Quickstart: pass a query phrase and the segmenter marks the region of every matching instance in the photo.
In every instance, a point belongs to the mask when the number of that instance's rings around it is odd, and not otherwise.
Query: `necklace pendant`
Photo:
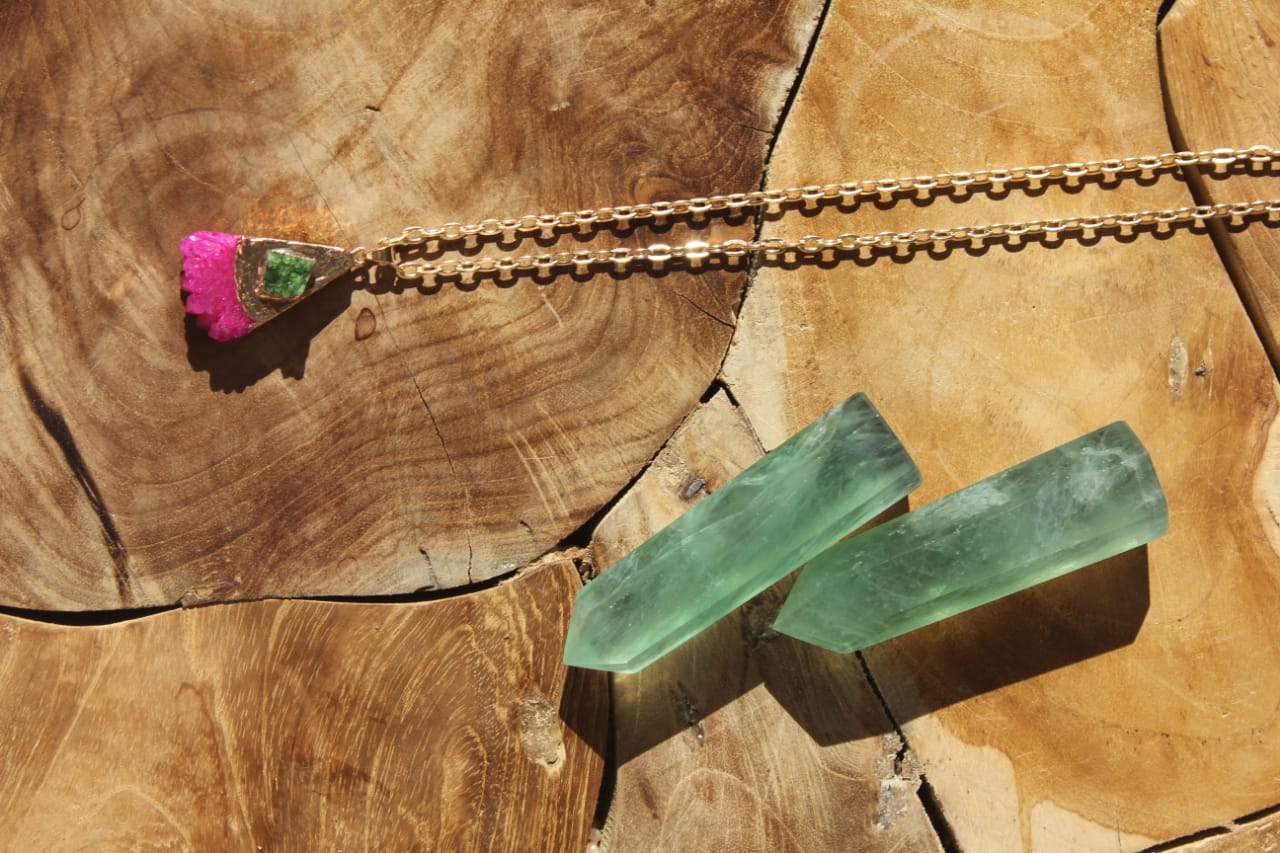
[[[308,296],[355,268],[357,261],[345,250],[338,247],[198,230],[184,238],[181,247],[184,258],[182,288],[187,291],[186,309],[214,340],[225,341],[239,337],[278,316]]]

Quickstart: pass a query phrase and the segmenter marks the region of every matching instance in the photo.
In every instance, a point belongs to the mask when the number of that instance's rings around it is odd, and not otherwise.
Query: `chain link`
[[[400,278],[412,280],[425,278],[469,280],[477,274],[509,275],[518,271],[547,275],[571,269],[580,274],[610,268],[620,273],[644,266],[658,270],[670,263],[696,267],[713,258],[734,259],[756,254],[768,261],[817,257],[827,252],[870,256],[875,250],[896,250],[903,253],[924,247],[939,252],[964,243],[974,249],[996,241],[1015,243],[1029,236],[1054,241],[1069,233],[1091,238],[1099,231],[1115,229],[1122,237],[1142,226],[1153,225],[1158,233],[1180,224],[1196,224],[1215,219],[1230,219],[1236,222],[1265,215],[1270,221],[1280,222],[1280,199],[1244,201],[1165,209],[1043,219],[985,225],[862,234],[850,232],[826,238],[811,235],[795,239],[773,237],[756,240],[727,240],[719,244],[692,240],[682,245],[652,244],[646,247],[585,250],[468,259],[410,260],[392,264]]]
[[[775,213],[788,206],[834,203],[851,205],[870,197],[884,201],[913,190],[920,199],[949,188],[959,192],[1018,183],[1035,188],[1048,181],[1077,185],[1082,178],[1099,177],[1104,181],[1137,175],[1150,178],[1158,173],[1186,167],[1211,167],[1217,174],[1242,164],[1256,169],[1280,160],[1280,148],[1259,145],[1243,149],[1226,148],[1046,165],[943,173],[932,175],[802,186],[555,213],[532,214],[510,219],[485,219],[473,224],[449,223],[433,228],[410,226],[396,236],[379,240],[377,249],[357,248],[350,252],[357,263],[392,267],[401,279],[471,279],[478,274],[509,276],[521,271],[545,275],[570,269],[583,274],[610,267],[621,274],[641,265],[656,269],[675,262],[695,267],[713,258],[735,259],[753,254],[772,262],[784,256],[815,257],[827,252],[868,254],[890,248],[904,253],[924,246],[939,251],[962,243],[978,248],[993,240],[1016,242],[1029,235],[1053,241],[1065,233],[1081,232],[1088,238],[1100,230],[1118,229],[1124,235],[1136,227],[1152,225],[1161,232],[1175,225],[1227,218],[1238,221],[1263,215],[1274,221],[1280,218],[1280,199],[1202,205],[1198,206],[971,226],[868,234],[846,233],[826,238],[811,235],[791,240],[776,237],[708,243],[697,240],[674,246],[658,243],[636,248],[624,247],[468,258],[396,260],[394,249],[437,241],[437,248],[482,237],[500,238],[508,244],[535,235],[548,239],[564,231],[609,226],[628,227],[638,222],[664,223],[669,219],[760,209]]]

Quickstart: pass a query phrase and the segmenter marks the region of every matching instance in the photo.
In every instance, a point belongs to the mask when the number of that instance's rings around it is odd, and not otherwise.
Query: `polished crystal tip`
[[[855,651],[992,601],[1152,541],[1168,532],[1167,502],[1145,448],[1126,424],[1118,421],[845,541],[812,560],[801,572],[775,622],[778,632],[842,653]]]
[[[564,659],[569,665],[622,672],[635,672],[669,652],[905,496],[921,482],[919,471],[882,417],[864,394],[857,394],[818,419],[709,496],[584,587],[578,595],[570,625]]]

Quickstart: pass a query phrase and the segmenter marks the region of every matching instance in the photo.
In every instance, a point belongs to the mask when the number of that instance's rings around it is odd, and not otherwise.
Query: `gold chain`
[[[1258,170],[1280,159],[1280,148],[1259,145],[1243,149],[1226,148],[1046,165],[943,173],[932,175],[802,186],[500,219],[486,219],[473,224],[449,223],[431,229],[412,225],[397,236],[380,239],[377,249],[357,248],[350,253],[357,264],[392,267],[400,278],[471,281],[477,275],[508,277],[524,271],[544,275],[570,269],[582,275],[607,267],[621,274],[640,265],[659,270],[669,263],[696,267],[713,258],[733,260],[756,254],[771,262],[786,257],[816,257],[828,253],[855,253],[864,258],[876,251],[893,250],[903,254],[922,248],[940,252],[961,243],[978,248],[993,240],[1019,241],[1030,235],[1053,241],[1068,233],[1093,237],[1100,229],[1128,235],[1135,227],[1153,225],[1158,233],[1177,225],[1225,218],[1237,223],[1263,215],[1272,221],[1280,220],[1280,199],[1231,202],[1165,209],[1043,219],[985,225],[866,234],[844,233],[831,237],[807,236],[791,240],[775,237],[752,240],[730,239],[716,244],[693,240],[677,246],[657,243],[646,246],[463,258],[397,260],[395,249],[435,242],[435,250],[488,237],[509,244],[536,235],[546,239],[574,229],[613,227],[625,229],[643,221],[661,225],[674,218],[703,219],[709,215],[760,210],[775,214],[786,207],[832,204],[852,205],[870,198],[888,202],[898,195],[914,191],[919,199],[949,189],[954,193],[1016,185],[1034,189],[1045,183],[1078,184],[1082,178],[1099,177],[1104,183],[1135,175],[1148,178],[1173,169],[1210,166],[1217,174],[1239,165]]]

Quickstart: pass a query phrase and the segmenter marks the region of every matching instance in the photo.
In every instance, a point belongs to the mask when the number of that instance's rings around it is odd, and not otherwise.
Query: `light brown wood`
[[[516,569],[557,545],[634,477],[703,393],[726,348],[743,276],[724,273],[400,293],[339,285],[241,344],[213,345],[179,318],[177,239],[198,226],[350,245],[419,224],[755,187],[783,96],[823,3],[745,1],[711,15],[699,4],[308,4],[221,2],[201,6],[0,6],[0,243],[10,278],[0,292],[0,604],[69,609],[456,587]],[[871,651],[865,659],[911,746],[899,741],[856,662],[773,637],[766,628],[781,587],[639,676],[618,679],[618,780],[604,846],[619,849],[937,849],[916,791],[923,770],[962,850],[1131,850],[1217,825],[1233,829],[1189,849],[1274,847],[1272,818],[1237,827],[1236,817],[1280,802],[1279,445],[1273,438],[1278,392],[1259,343],[1207,238],[1181,231],[1170,239],[950,253],[945,259],[762,271],[754,280],[724,374],[765,446],[772,447],[854,390],[868,390],[926,472],[915,507],[1115,418],[1127,418],[1151,449],[1174,510],[1171,536],[1142,550]],[[470,596],[426,604],[242,603],[86,628],[0,619],[0,836],[19,849],[132,849],[143,838],[180,848],[577,849],[587,837],[606,705],[597,678],[559,666],[573,570],[558,562]],[[768,177],[773,186],[1168,150],[1153,36],[1156,2],[834,0]],[[604,566],[757,454],[752,432],[720,397],[693,417],[600,528],[593,545]],[[1190,204],[1186,186],[1165,177],[1153,184],[938,201],[770,223],[768,234],[867,231]],[[1237,262],[1262,293],[1270,245],[1235,236]],[[1209,74],[1224,109],[1249,98],[1225,60]],[[1255,35],[1222,21],[1208,35],[1255,58]],[[1210,4],[1178,0],[1188,18]]]
[[[1208,237],[1183,230],[1171,237],[952,252],[945,258],[761,270],[749,289],[724,373],[766,447],[770,448],[854,391],[865,390],[893,425],[925,476],[910,506],[921,505],[1113,420],[1126,419],[1147,445],[1170,500],[1171,532],[1148,549],[875,648],[867,661],[964,850],[1132,850],[1201,830],[1280,801],[1280,588],[1276,377]],[[1105,2],[1010,0],[994,5],[941,0],[877,4],[835,0],[772,161],[769,183],[781,186],[850,175],[868,178],[1169,151],[1155,53],[1156,0]],[[775,222],[767,233],[788,235],[957,225],[1192,204],[1186,185],[1168,177],[1149,183],[931,202]]]
[[[616,785],[600,849],[607,851],[716,851],[940,850],[918,795],[914,764],[861,673],[844,657],[780,636],[768,628],[790,585],[784,582],[637,674],[614,676]],[[759,457],[760,446],[738,411],[722,392],[691,414],[642,477],[601,522],[592,544],[603,569],[610,565]]]
[[[571,850],[585,847],[600,780],[607,715],[606,678],[576,672],[566,688],[566,669],[559,660],[571,597],[580,584],[572,563],[558,562],[529,571],[493,589],[439,602],[395,605],[273,601],[174,611],[100,627],[67,627],[2,617],[0,630],[0,846],[13,850]]]
[[[1178,0],[1160,26],[1160,54],[1168,96],[1170,124],[1180,145],[1203,148],[1274,144],[1280,117],[1280,7],[1268,0]],[[1224,257],[1275,365],[1280,363],[1280,231],[1274,228],[1229,229],[1217,224],[1215,231]],[[1280,179],[1275,168],[1263,174],[1232,174],[1222,179],[1195,174],[1193,184],[1204,201],[1221,202],[1280,197]]]
[[[756,188],[771,131],[821,3],[816,0],[742,2],[728,15],[680,2],[419,4],[404,0],[296,5],[225,1],[201,6],[124,3],[91,10],[75,3],[7,4],[0,11],[0,103],[5,156],[0,163],[0,240],[9,284],[0,293],[0,482],[0,603],[26,608],[95,609],[278,596],[383,594],[456,587],[515,570],[573,533],[633,478],[705,391],[723,359],[745,272],[670,273],[658,279],[591,280],[376,293],[339,283],[238,343],[215,344],[182,318],[178,240],[202,228],[351,246],[420,225]]]

